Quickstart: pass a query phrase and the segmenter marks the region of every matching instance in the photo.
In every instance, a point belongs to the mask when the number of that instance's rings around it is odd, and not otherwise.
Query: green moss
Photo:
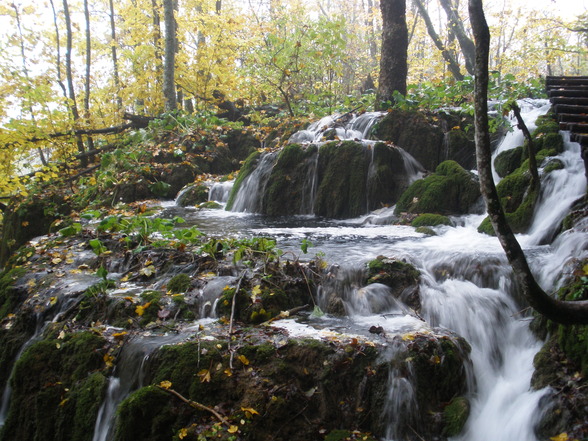
[[[470,405],[468,400],[463,397],[456,397],[451,400],[449,404],[445,408],[443,414],[443,418],[445,426],[443,431],[444,435],[451,437],[456,436],[462,431],[470,412]]]
[[[513,149],[510,149],[502,152],[495,158],[494,163],[494,167],[496,172],[500,177],[504,177],[513,172],[520,167],[523,157],[523,148],[524,147],[520,146]]]
[[[489,217],[486,217],[478,227],[477,230],[480,233],[486,234],[491,236],[495,236],[495,232]]]
[[[367,175],[368,161],[367,152],[363,145],[352,141],[332,142],[322,145],[319,151],[319,185],[317,192],[314,209],[316,215],[332,218],[347,218],[359,216],[367,211],[367,204],[365,190]]]
[[[236,179],[227,202],[226,209],[230,211],[234,203],[235,198],[242,183],[253,171],[258,161],[261,156],[261,152],[257,151],[251,153],[242,166]]]
[[[315,161],[318,148],[313,144],[305,148],[297,144],[289,144],[282,149],[273,168],[264,191],[262,209],[263,214],[275,216],[298,214],[302,212],[312,212],[312,207],[307,199],[310,189],[306,187],[309,180],[307,175],[313,161]]]
[[[418,216],[412,221],[411,225],[416,228],[418,227],[425,226],[452,225],[451,220],[446,216],[441,215],[437,214],[426,213]]]
[[[16,439],[24,441],[46,439],[63,441],[76,439],[87,441],[88,431],[80,438],[74,438],[71,434],[84,432],[81,428],[90,426],[95,420],[99,404],[90,405],[88,396],[98,397],[103,393],[103,387],[98,378],[90,378],[95,371],[105,366],[101,352],[105,342],[104,338],[89,332],[66,333],[64,338],[48,338],[32,344],[22,355],[16,364],[12,381],[13,391],[11,403],[1,440],[6,441]],[[86,418],[78,423],[73,422],[77,412],[86,414]],[[76,430],[75,423],[80,425]]]
[[[212,201],[207,201],[197,205],[197,208],[200,209],[220,209],[223,207],[218,202]]]
[[[133,393],[122,402],[118,408],[115,433],[114,437],[115,441],[133,441],[137,440],[150,441],[169,441],[175,431],[174,425],[176,418],[172,411],[171,404],[171,396],[162,390],[154,386],[147,386],[138,390]]]
[[[436,236],[437,234],[434,230],[429,227],[424,226],[420,226],[415,229],[416,232],[430,236]]]
[[[564,168],[565,167],[562,161],[558,159],[551,159],[544,168],[543,171],[546,174],[550,173],[556,170],[560,170]]]
[[[16,293],[13,289],[14,282],[27,273],[25,268],[14,268],[16,269],[5,270],[0,273],[0,320],[4,318],[9,314],[14,312],[17,306],[23,302],[24,298]]]
[[[184,292],[188,291],[191,285],[191,277],[184,273],[180,273],[172,277],[167,284],[167,290],[174,294],[184,293]]]
[[[480,197],[479,187],[473,176],[454,161],[444,161],[437,168],[434,174],[415,182],[403,193],[398,202],[395,211],[397,215],[403,212],[416,213],[461,214],[467,213],[472,204]]]

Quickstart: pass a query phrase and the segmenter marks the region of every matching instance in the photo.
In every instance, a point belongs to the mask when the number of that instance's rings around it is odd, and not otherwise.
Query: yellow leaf
[[[69,398],[66,398],[62,400],[59,404],[60,407],[63,407],[69,400]]]
[[[239,431],[238,426],[232,425],[231,425],[228,430],[229,433],[235,433]]]
[[[253,414],[254,415],[259,415],[259,413],[254,409],[249,407],[247,408],[241,407],[241,410],[245,412],[247,418],[251,418]]]
[[[178,434],[178,438],[180,439],[184,439],[188,434],[188,430],[186,428],[182,428],[179,432]]]
[[[248,359],[243,355],[239,355],[238,358],[241,362],[241,363],[245,365],[249,365],[250,363]]]
[[[162,388],[167,389],[171,388],[172,384],[170,381],[164,380],[166,381],[161,381],[159,385]]]
[[[586,264],[585,266],[584,264],[583,270],[585,275],[588,275],[588,264]]]
[[[257,295],[261,294],[261,292],[260,285],[257,285],[252,288],[252,293],[253,295]]]
[[[142,316],[147,308],[150,306],[151,302],[149,302],[143,305],[138,305],[135,310],[136,314],[140,316]]]
[[[402,340],[405,341],[411,341],[415,339],[415,335],[413,334],[406,334],[402,335]]]
[[[50,305],[53,306],[57,303],[57,297],[51,297],[50,300]]]
[[[551,437],[550,440],[555,441],[568,441],[569,439],[568,434],[565,432],[562,433],[554,437]]]
[[[202,383],[211,381],[211,375],[209,370],[208,369],[204,369],[197,373],[197,375],[200,377]]]
[[[231,368],[226,368],[224,371],[226,376],[229,377],[231,377],[233,374],[233,370],[232,372]]]

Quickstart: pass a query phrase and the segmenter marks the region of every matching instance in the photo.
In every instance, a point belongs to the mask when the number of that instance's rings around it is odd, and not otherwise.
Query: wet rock
[[[402,195],[397,204],[395,212],[400,213],[404,212],[415,213],[433,213],[446,215],[455,214],[466,214],[480,197],[479,186],[475,177],[453,161],[445,161],[438,166],[435,172],[423,179],[414,182]]]
[[[419,311],[421,306],[420,302],[419,287],[419,283],[420,273],[413,265],[399,260],[387,258],[382,255],[368,263],[367,284],[379,283],[388,286],[391,290],[391,294],[396,298],[400,300],[415,311]]]
[[[447,160],[453,160],[459,163],[464,168],[469,170],[475,168],[475,150],[473,136],[466,133],[466,127],[474,124],[470,116],[442,113],[428,114],[418,111],[392,109],[387,115],[377,126],[375,130],[375,136],[379,139],[392,142],[408,152],[428,170],[435,170],[440,163]]]
[[[199,184],[190,184],[181,191],[176,200],[176,205],[183,207],[194,206],[208,201],[209,190],[207,186]]]

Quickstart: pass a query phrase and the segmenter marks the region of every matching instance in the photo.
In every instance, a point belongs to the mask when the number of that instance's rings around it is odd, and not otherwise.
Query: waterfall
[[[221,203],[225,203],[227,202],[232,188],[235,181],[226,181],[224,182],[216,182],[212,184],[209,191],[209,195],[208,200],[217,202]]]
[[[267,153],[262,155],[256,168],[250,175],[245,178],[240,187],[232,207],[232,211],[239,212],[246,212],[255,213],[260,211],[262,204],[262,200],[263,192],[271,173],[274,164],[277,157],[277,153]]]
[[[143,386],[145,362],[153,351],[162,346],[180,341],[187,336],[179,334],[172,334],[163,336],[143,336],[127,341],[123,347],[113,374],[109,379],[106,396],[99,410],[95,424],[92,441],[107,441],[113,439],[117,406],[133,391]]]

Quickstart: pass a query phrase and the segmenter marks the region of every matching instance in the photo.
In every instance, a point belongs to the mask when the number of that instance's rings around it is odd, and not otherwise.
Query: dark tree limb
[[[517,121],[517,126],[522,132],[527,141],[527,150],[529,162],[529,171],[531,175],[532,182],[531,183],[531,189],[537,191],[537,195],[540,187],[540,182],[537,165],[536,156],[536,149],[531,134],[524,121],[521,115],[519,106],[516,102],[512,101],[509,106],[513,112]]]
[[[444,45],[436,31],[424,5],[423,5],[421,0],[415,0],[414,3],[419,11],[419,13],[424,19],[429,36],[433,41],[437,48],[438,48],[447,64],[448,69],[457,81],[462,81],[464,77],[460,70],[459,64],[457,62],[450,52]]]
[[[492,176],[491,163],[491,149],[488,124],[488,64],[490,40],[489,29],[485,18],[481,0],[469,0],[469,12],[475,39],[476,48],[475,77],[475,138],[477,162],[481,191],[485,201],[490,220],[512,268],[516,279],[526,299],[532,308],[549,319],[562,324],[588,324],[588,301],[560,301],[547,294],[539,285],[532,274],[525,256],[505,217]]]

